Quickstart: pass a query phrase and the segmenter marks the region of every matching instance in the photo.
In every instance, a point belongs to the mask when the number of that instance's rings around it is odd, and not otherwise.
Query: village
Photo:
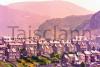
[[[99,43],[98,43],[94,40],[87,40],[84,36],[84,40],[82,37],[82,36],[77,39],[67,40],[66,41],[64,40],[51,40],[49,41],[44,38],[37,38],[39,37],[35,38],[37,37],[34,38],[23,40],[22,39],[20,40],[17,39],[17,41],[12,40],[10,37],[2,37],[0,40],[0,60],[3,61],[15,62],[22,57],[40,56],[43,56],[51,58],[50,57],[50,56],[52,53],[56,53],[60,55],[62,57],[59,59],[59,63],[58,63],[60,66],[61,67],[61,66],[66,67],[66,66],[70,67],[70,66],[77,65],[81,65],[79,64],[83,63],[87,65],[91,65],[93,66],[93,64],[96,65],[98,64],[99,66],[100,62],[99,64],[100,60],[100,48]],[[69,66],[68,66],[68,65],[71,65]],[[87,67],[89,66],[85,66]]]

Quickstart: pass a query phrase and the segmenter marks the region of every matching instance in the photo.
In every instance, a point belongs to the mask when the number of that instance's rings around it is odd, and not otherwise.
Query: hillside
[[[49,1],[47,2],[26,2],[16,3],[5,6],[0,5],[0,28],[1,26],[0,31],[3,31],[0,34],[1,35],[6,35],[11,34],[11,29],[8,29],[8,26],[15,25],[15,26],[19,26],[21,28],[19,29],[29,30],[29,28],[28,28],[30,24],[32,27],[32,31],[36,29],[47,20],[55,18],[63,18],[69,16],[76,15],[76,16],[80,15],[78,16],[82,15],[86,15],[90,13],[91,13],[91,12],[81,7],[74,4],[68,2],[58,1]],[[63,21],[67,20],[66,21],[68,20],[69,22],[72,21],[70,22],[74,21],[74,22],[70,24],[76,24],[75,18],[74,20],[72,16],[72,20],[66,19]],[[63,27],[63,22],[62,25]],[[59,21],[60,23],[60,20]]]
[[[50,37],[54,36],[54,32],[51,30],[54,30],[54,29],[56,25],[56,28],[57,32],[56,30],[57,34],[61,34],[63,32],[59,31],[63,29],[64,30],[69,30],[67,31],[72,30],[76,30],[74,29],[81,30],[85,28],[85,27],[89,22],[92,15],[82,15],[78,16],[72,15],[74,16],[70,16],[63,18],[59,18],[48,20],[42,24],[40,25],[39,30],[40,30],[38,34],[42,36],[43,36],[44,31],[46,30],[50,30],[53,32],[48,31],[50,32],[46,34],[46,35]]]
[[[16,3],[8,5],[8,7],[19,10],[26,12],[33,13],[41,15],[48,16],[52,18],[61,18],[72,15],[86,15],[91,13],[93,13],[88,10],[79,6],[69,2],[65,1],[47,1],[45,2],[26,2]]]
[[[7,34],[9,34],[11,31],[11,29],[8,29],[8,26],[13,26],[11,25],[16,26],[18,26],[22,29],[28,30],[29,25],[31,25],[33,28],[33,30],[37,28],[38,28],[38,27],[41,23],[42,22],[45,20],[46,20],[47,17],[46,16],[42,16],[37,14],[33,14],[26,12],[21,11],[9,8],[10,7],[4,6],[0,6],[0,31],[1,31],[0,35]]]

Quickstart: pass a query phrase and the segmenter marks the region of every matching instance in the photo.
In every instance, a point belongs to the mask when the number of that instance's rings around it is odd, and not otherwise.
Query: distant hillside
[[[77,29],[80,30],[84,29],[84,28],[89,22],[92,15],[82,15],[78,16],[72,15],[74,16],[70,16],[63,18],[59,18],[48,20],[41,25],[40,24],[39,30],[42,31],[37,34],[41,34],[42,37],[42,35],[44,30],[54,30],[54,26],[56,26],[56,29],[59,30],[65,29],[66,30],[73,30]],[[52,33],[48,33],[47,36],[52,36]],[[57,31],[59,35],[60,32],[61,31]]]
[[[93,15],[90,22],[92,22],[90,24],[90,28],[93,29],[100,29],[100,11],[99,11]]]
[[[28,30],[28,27],[30,24],[33,28],[33,30],[37,28],[38,28],[38,27],[41,23],[42,22],[47,19],[47,17],[36,14],[32,14],[30,13],[17,10],[9,8],[6,6],[0,6],[0,31],[1,31],[0,35],[4,35],[4,34],[8,35],[9,33],[10,31],[11,33],[11,29],[8,29],[8,26],[13,26],[11,25],[16,26],[18,26],[22,29]]]
[[[0,5],[0,35],[8,35],[10,33],[11,35],[11,29],[8,29],[7,26],[11,26],[12,25],[21,27],[18,29],[22,29],[26,30],[26,33],[28,29],[29,30],[28,26],[31,25],[32,27],[32,31],[36,29],[47,20],[53,18],[62,18],[66,16],[77,15],[77,16],[80,15],[86,15],[90,13],[91,13],[91,12],[81,7],[71,3],[63,1],[50,1],[46,2],[26,2],[16,3],[5,6]],[[60,21],[62,22],[69,20],[68,21],[69,22],[71,21],[72,23],[67,26],[71,26],[71,24],[74,24],[76,28],[76,19],[74,19],[74,16],[70,18],[73,18],[71,19],[63,19],[63,21],[62,20],[62,19],[57,22],[61,22]],[[78,26],[79,25],[81,21],[77,21]],[[62,24],[61,26],[63,26],[63,24],[64,23],[59,23]],[[69,18],[71,17],[67,17],[65,18]],[[55,22],[53,23],[52,21],[53,25]],[[17,33],[19,32],[14,32]]]
[[[96,13],[95,13],[88,22],[84,23],[77,27],[78,30],[79,28],[82,29],[88,29],[93,30],[100,29],[100,11]]]
[[[33,13],[46,16],[53,18],[61,18],[72,15],[86,15],[91,13],[93,12],[91,12],[86,9],[72,3],[65,1],[47,1],[45,2],[26,2],[16,3],[8,5],[8,7],[19,10],[26,12]]]

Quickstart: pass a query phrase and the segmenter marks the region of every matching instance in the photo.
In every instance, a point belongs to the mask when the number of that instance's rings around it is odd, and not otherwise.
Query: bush
[[[61,58],[60,54],[56,53],[52,53],[51,55],[51,59],[52,63],[56,63],[57,62],[58,63]]]

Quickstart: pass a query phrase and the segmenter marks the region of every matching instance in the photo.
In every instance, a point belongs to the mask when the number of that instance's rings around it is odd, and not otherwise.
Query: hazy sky
[[[100,10],[100,0],[64,0],[65,1],[71,2],[74,3],[87,9],[92,11],[99,11]],[[0,4],[2,4],[2,5],[7,5],[12,3],[15,3],[15,2],[24,2],[24,1],[61,1],[61,0],[0,0]],[[63,0],[62,0],[63,1]]]

